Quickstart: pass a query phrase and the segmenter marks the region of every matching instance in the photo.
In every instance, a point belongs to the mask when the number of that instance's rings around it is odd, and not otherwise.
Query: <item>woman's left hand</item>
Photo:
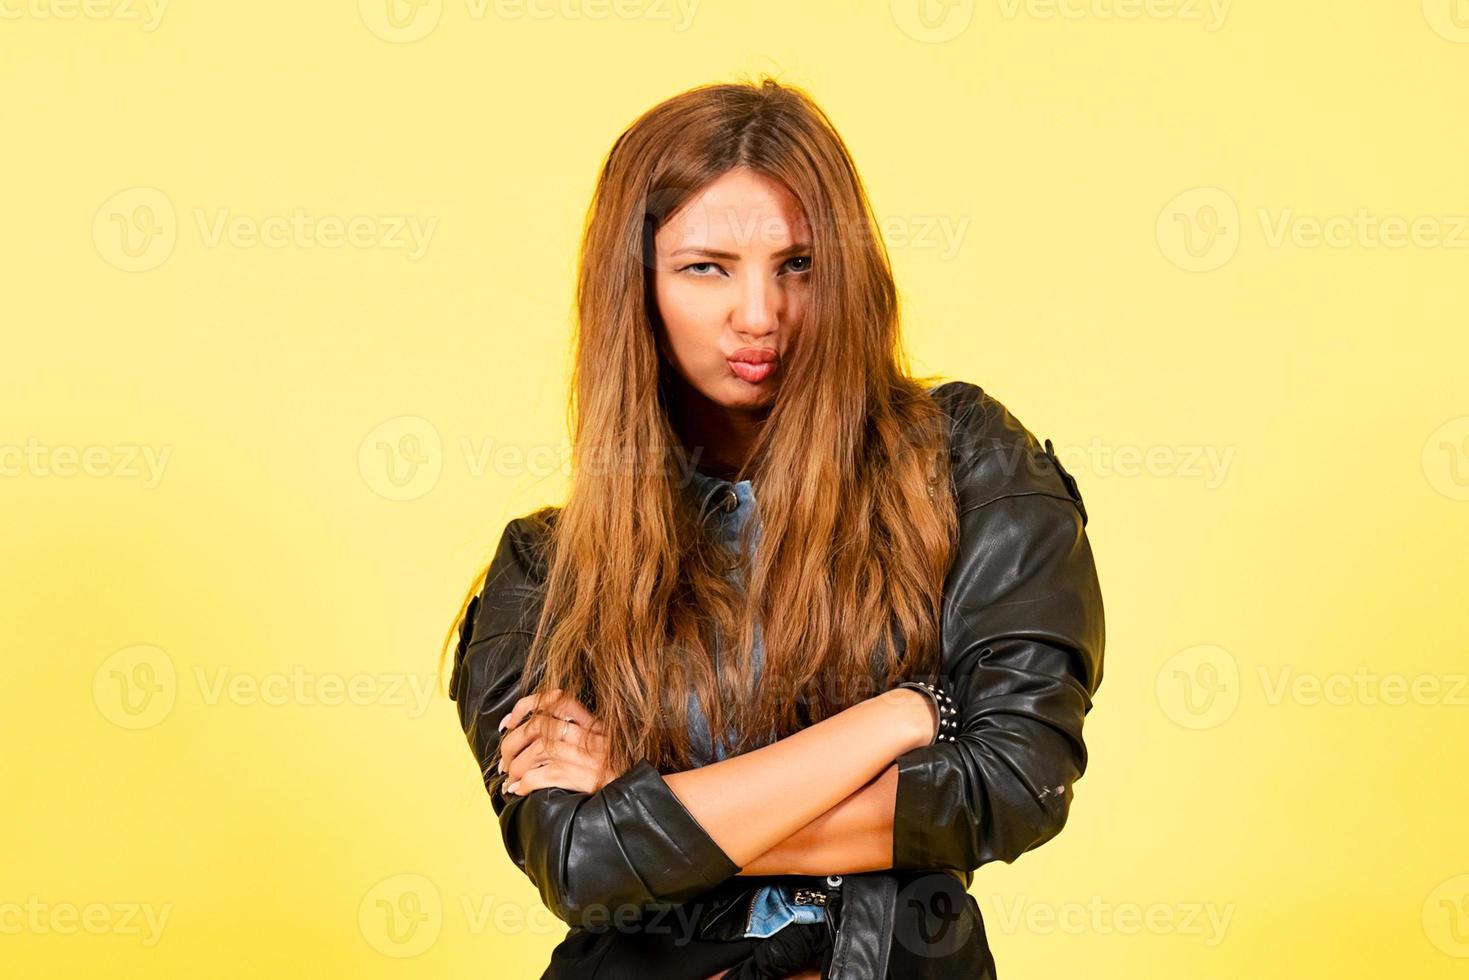
[[[604,731],[600,723],[579,700],[557,689],[521,698],[501,722],[507,731],[500,744],[500,771],[506,774],[505,792],[523,796],[538,788],[557,787],[579,792],[595,792],[616,776],[607,769]],[[547,736],[534,735],[526,721],[535,713],[550,714],[556,719]]]

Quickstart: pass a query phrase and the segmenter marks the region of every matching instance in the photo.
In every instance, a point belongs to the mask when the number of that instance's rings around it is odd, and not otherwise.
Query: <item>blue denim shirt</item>
[[[771,884],[759,889],[754,900],[750,924],[745,937],[766,938],[792,922],[810,924],[825,921],[825,908],[818,905],[795,905],[791,886]],[[757,547],[759,537],[759,526],[752,484],[748,479],[733,483],[694,470],[693,481],[697,500],[703,500],[718,484],[732,488],[738,499],[738,507],[728,512],[716,509],[707,517],[722,527],[726,547],[733,553],[738,547],[738,535],[745,524],[753,520],[751,548]],[[713,744],[707,721],[695,696],[690,691],[691,737],[696,751],[702,755],[704,764],[724,759],[726,755],[725,743]],[[763,664],[763,646],[760,624],[756,622],[752,652],[754,670],[757,677]]]

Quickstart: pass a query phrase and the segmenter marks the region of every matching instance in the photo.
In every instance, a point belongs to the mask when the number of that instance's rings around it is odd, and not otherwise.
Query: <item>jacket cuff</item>
[[[649,892],[669,902],[683,902],[717,885],[741,870],[698,822],[652,764],[645,759],[602,787],[602,798],[618,830],[619,842],[633,865],[645,875]]]
[[[944,866],[947,856],[934,853],[932,834],[937,834],[940,841],[955,831],[946,825],[960,818],[960,814],[945,811],[932,777],[942,767],[936,757],[946,746],[931,745],[912,749],[897,757],[898,775],[892,834],[893,838],[892,868],[900,870],[927,869]]]

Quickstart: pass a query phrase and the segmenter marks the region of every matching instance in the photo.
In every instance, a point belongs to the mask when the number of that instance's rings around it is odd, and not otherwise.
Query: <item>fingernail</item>
[[[509,718],[509,715],[506,715],[497,726],[499,731],[502,732],[505,730],[506,724]]]
[[[505,788],[505,792],[513,794],[517,792],[517,788],[519,784],[519,781],[509,784]]]

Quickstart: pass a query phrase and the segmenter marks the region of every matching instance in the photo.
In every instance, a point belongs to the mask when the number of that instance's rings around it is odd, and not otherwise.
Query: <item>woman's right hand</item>
[[[561,691],[556,690],[521,698],[501,722],[507,729],[500,743],[499,770],[507,776],[503,791],[524,796],[535,789],[555,786],[576,792],[595,792],[616,776],[608,767],[605,731],[602,725],[579,700]],[[542,736],[526,723],[537,713],[551,715],[562,723],[552,725],[549,734]]]

